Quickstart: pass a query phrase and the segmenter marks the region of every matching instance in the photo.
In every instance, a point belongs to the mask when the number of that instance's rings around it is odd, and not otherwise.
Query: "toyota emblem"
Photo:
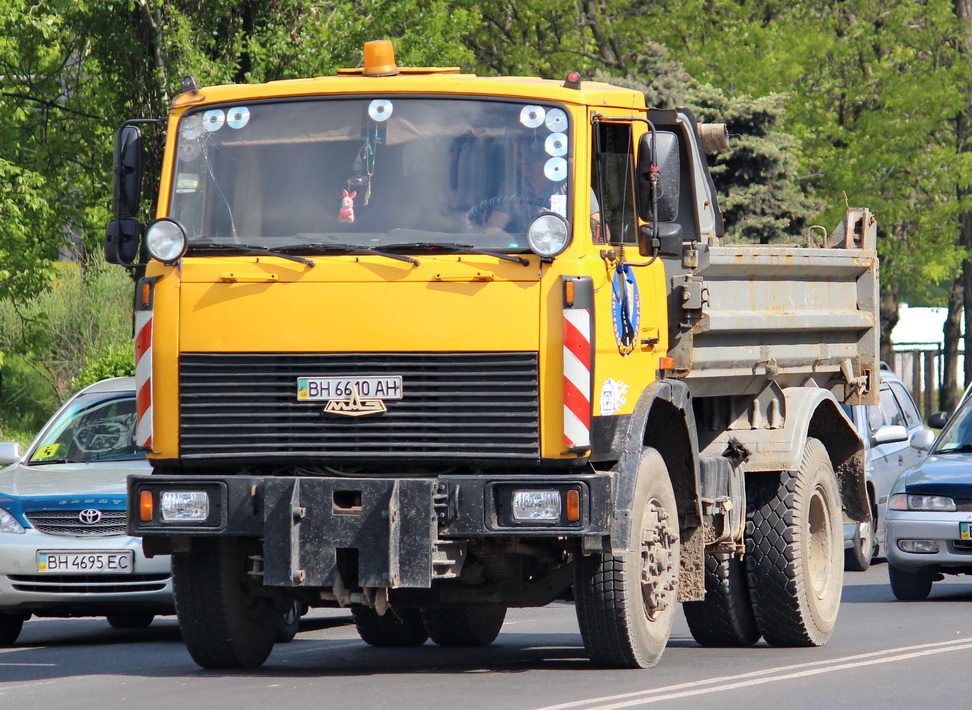
[[[91,525],[98,523],[102,517],[101,511],[94,509],[84,509],[78,515],[79,520],[82,524]]]

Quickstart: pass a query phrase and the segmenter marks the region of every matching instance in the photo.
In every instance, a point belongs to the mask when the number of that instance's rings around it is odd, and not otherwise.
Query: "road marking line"
[[[972,648],[972,638],[963,638],[950,641],[915,645],[802,664],[789,665],[730,676],[724,676],[629,693],[591,698],[538,708],[535,710],[566,710],[570,708],[589,708],[599,710],[615,710],[636,705],[699,695],[819,674],[835,670],[844,670],[870,664],[896,662],[924,656]],[[612,704],[605,704],[613,701],[622,701]]]

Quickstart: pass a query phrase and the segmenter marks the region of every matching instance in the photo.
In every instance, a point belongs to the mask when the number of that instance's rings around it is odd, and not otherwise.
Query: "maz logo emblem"
[[[328,401],[323,411],[327,413],[345,416],[353,416],[355,417],[386,412],[387,408],[383,400],[379,399],[361,399],[359,395],[357,385],[352,390],[351,398],[348,400],[338,400],[336,399]]]

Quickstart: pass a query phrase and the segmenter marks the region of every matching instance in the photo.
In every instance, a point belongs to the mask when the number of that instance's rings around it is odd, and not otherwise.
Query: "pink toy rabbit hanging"
[[[354,208],[353,199],[357,194],[356,190],[349,193],[346,189],[342,189],[342,195],[341,206],[339,212],[339,221],[343,222],[352,223],[354,222]]]

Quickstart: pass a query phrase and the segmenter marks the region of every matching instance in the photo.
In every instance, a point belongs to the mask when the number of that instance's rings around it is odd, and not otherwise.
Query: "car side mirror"
[[[114,202],[113,206],[116,217],[125,218],[133,217],[137,213],[140,200],[142,173],[142,133],[139,127],[131,125],[123,125],[116,135],[113,172]]]
[[[888,443],[908,441],[908,435],[907,430],[904,426],[898,425],[884,425],[872,434],[871,440],[873,445],[878,445]]]
[[[17,461],[21,456],[21,448],[19,442],[0,442],[0,466],[7,466]]]
[[[949,418],[949,413],[945,411],[939,411],[930,415],[927,420],[928,426],[934,429],[943,429]]]
[[[915,449],[922,452],[926,452],[930,451],[936,438],[935,433],[927,429],[921,429],[913,434],[910,440],[910,446]]]

